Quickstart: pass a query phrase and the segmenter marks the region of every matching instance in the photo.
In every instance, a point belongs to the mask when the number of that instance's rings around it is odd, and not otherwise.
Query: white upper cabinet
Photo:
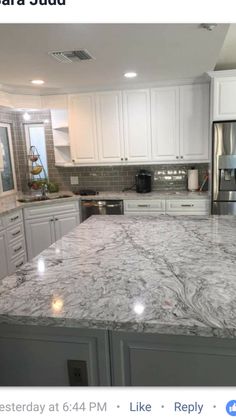
[[[142,162],[151,160],[151,145],[150,112],[150,93],[149,89],[136,90],[124,91],[123,95],[124,125],[125,156],[125,162]]]
[[[98,159],[96,130],[95,107],[94,94],[83,94],[79,95],[69,95],[69,131],[71,147],[71,151],[72,161],[76,163],[96,163]]]
[[[180,86],[180,159],[187,161],[207,161],[209,158],[209,84],[197,84],[195,85]]]
[[[164,87],[151,90],[151,114],[152,136],[152,161],[167,161],[178,160],[180,155],[179,148],[179,87]]]
[[[121,92],[112,91],[114,92],[102,92],[96,94],[97,126],[98,142],[99,162],[120,162],[124,160],[123,128],[122,105],[122,96]]]
[[[212,105],[213,111],[212,120],[232,120],[236,119],[236,77],[224,77],[222,78],[215,78],[213,81],[213,95],[212,97],[213,101]]]
[[[195,85],[171,86],[148,89],[142,89],[122,91],[110,91],[73,95],[69,95],[69,130],[72,162],[82,165],[93,165],[131,163],[179,162],[183,161],[194,162],[208,161],[209,157],[209,84],[193,84]],[[65,152],[67,144],[63,143],[54,144],[59,153]],[[63,136],[63,127],[58,127],[57,131],[61,128]]]

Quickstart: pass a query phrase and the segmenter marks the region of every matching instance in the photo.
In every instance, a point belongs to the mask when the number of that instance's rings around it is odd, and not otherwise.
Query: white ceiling
[[[215,70],[227,70],[236,69],[236,24],[231,24],[227,34],[216,65]]]
[[[214,69],[229,26],[225,24],[220,24],[212,31],[203,30],[198,24],[34,24],[0,24],[0,83],[3,89],[29,93],[33,92],[42,94],[128,87],[149,83],[171,80],[201,77],[206,72]],[[65,64],[55,61],[48,55],[48,51],[72,50],[72,49],[86,48],[97,60],[73,64]],[[125,80],[122,74],[128,70],[137,71],[138,77],[134,80]],[[45,85],[40,88],[31,86],[30,80],[39,78],[45,79]]]

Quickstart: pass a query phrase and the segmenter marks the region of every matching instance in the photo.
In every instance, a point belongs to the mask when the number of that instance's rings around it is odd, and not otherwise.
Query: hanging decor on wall
[[[36,190],[41,188],[43,184],[47,184],[48,182],[47,175],[44,167],[37,149],[35,146],[31,146],[29,152],[28,157],[29,161],[29,165],[30,179],[28,184],[30,188]]]

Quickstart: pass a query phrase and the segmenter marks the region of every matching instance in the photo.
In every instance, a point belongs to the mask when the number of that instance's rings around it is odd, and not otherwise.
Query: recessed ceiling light
[[[32,80],[31,83],[37,85],[41,85],[45,83],[43,80],[37,79],[36,80]]]
[[[124,75],[124,77],[128,78],[132,78],[137,77],[137,73],[135,72],[126,72]]]

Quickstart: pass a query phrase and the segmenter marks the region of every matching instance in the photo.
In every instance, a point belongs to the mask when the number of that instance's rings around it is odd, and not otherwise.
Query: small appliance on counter
[[[135,178],[136,190],[137,193],[146,193],[151,192],[152,182],[152,176],[150,172],[146,170],[142,170],[142,169],[136,174]]]
[[[198,170],[193,167],[192,166],[190,170],[188,170],[188,189],[189,191],[194,192],[198,190],[199,188],[198,171]]]

